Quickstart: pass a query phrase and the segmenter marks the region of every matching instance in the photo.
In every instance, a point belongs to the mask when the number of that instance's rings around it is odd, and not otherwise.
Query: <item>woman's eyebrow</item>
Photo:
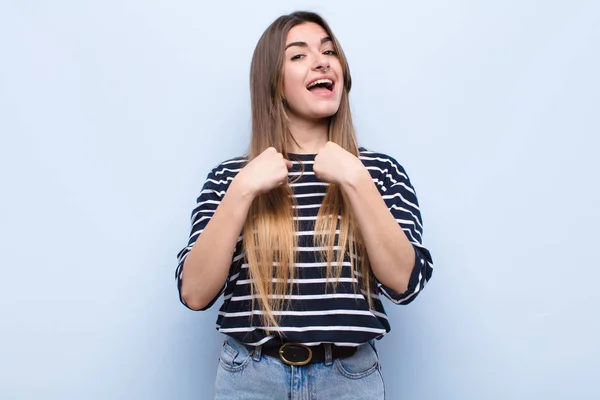
[[[290,47],[295,46],[302,47],[306,47],[308,46],[306,42],[299,41],[297,42],[293,42],[286,45],[285,50],[286,50]],[[324,44],[332,41],[331,37],[328,36],[321,39],[321,44]]]

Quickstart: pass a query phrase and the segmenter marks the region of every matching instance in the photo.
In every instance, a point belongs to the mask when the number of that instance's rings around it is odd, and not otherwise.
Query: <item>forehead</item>
[[[323,27],[315,23],[309,22],[297,25],[290,29],[287,36],[286,41],[286,45],[293,42],[304,42],[310,45],[313,44],[320,45],[322,38],[329,36]]]

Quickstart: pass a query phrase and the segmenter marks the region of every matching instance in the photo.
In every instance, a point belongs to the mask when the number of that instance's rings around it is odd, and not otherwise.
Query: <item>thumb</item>
[[[290,169],[294,166],[293,165],[291,161],[287,159],[285,159],[287,168]]]

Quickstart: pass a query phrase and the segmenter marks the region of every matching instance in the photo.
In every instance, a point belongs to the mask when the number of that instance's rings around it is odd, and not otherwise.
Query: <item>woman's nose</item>
[[[330,67],[330,66],[329,62],[325,59],[320,59],[322,60],[318,60],[314,67],[315,70],[320,71],[324,73],[328,71]]]

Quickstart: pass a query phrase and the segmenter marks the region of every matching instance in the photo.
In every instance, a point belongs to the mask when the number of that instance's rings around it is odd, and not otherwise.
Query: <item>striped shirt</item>
[[[293,167],[289,173],[290,181],[298,179],[291,185],[297,204],[298,234],[298,257],[296,279],[289,308],[274,312],[281,316],[280,327],[273,330],[285,334],[287,340],[314,346],[325,342],[354,347],[373,338],[379,339],[391,329],[381,299],[381,294],[396,304],[408,304],[416,298],[432,275],[433,265],[431,254],[422,244],[423,224],[415,191],[404,168],[393,157],[361,148],[359,157],[369,172],[387,206],[413,246],[416,255],[414,267],[409,280],[408,289],[403,293],[397,293],[375,280],[376,285],[372,293],[374,309],[369,309],[365,291],[354,291],[352,282],[358,282],[352,274],[349,258],[344,261],[337,289],[332,292],[331,281],[325,279],[326,264],[315,250],[313,239],[316,217],[329,184],[316,179],[313,171],[314,155],[300,154],[293,155]],[[240,235],[233,255],[228,277],[221,290],[203,310],[209,309],[223,293],[224,299],[219,311],[216,326],[217,330],[250,345],[261,345],[274,338],[261,328],[260,310],[251,310],[251,282]],[[219,205],[233,179],[245,164],[246,158],[240,157],[223,162],[209,173],[191,215],[191,230],[188,243],[177,255],[178,261],[176,276],[180,301],[187,306],[181,295],[181,283],[184,261]]]

